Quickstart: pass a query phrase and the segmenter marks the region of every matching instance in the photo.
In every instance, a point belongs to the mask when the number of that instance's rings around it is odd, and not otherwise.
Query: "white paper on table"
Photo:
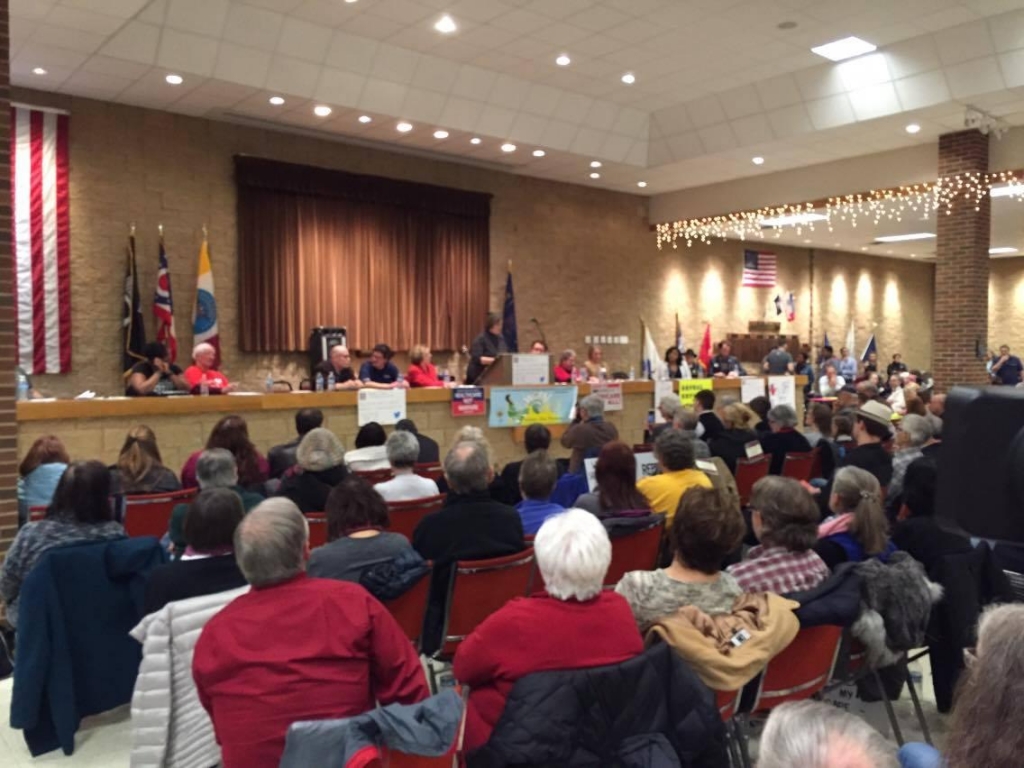
[[[675,401],[674,390],[674,382],[670,379],[663,380],[654,380],[653,406],[655,413],[655,424],[667,423],[658,408],[660,402],[663,397],[672,397]]]
[[[796,410],[795,377],[782,375],[784,376],[768,376],[768,383],[769,397],[772,408],[778,405],[788,405]]]
[[[760,376],[754,376],[750,377],[741,377],[741,402],[746,404],[757,397],[761,397],[765,395],[765,384],[764,379]]]
[[[402,387],[388,390],[378,389],[363,389],[358,392],[358,425],[362,426],[370,422],[376,422],[382,425],[393,425],[406,417],[406,390]]]
[[[512,382],[513,386],[528,385],[544,385],[549,383],[550,365],[550,356],[546,354],[512,354]]]
[[[603,400],[605,411],[623,411],[623,398],[622,383],[620,382],[599,383],[591,385],[591,394],[595,395]]]

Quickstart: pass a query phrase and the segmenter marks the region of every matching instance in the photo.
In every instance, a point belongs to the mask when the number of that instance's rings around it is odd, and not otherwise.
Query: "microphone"
[[[541,325],[537,318],[533,317],[529,321],[534,325],[535,325],[541,337],[541,341],[547,346],[545,334]]]

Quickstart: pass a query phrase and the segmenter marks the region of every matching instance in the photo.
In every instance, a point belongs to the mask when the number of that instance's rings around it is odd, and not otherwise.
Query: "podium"
[[[549,355],[516,353],[499,355],[492,364],[485,369],[474,384],[478,386],[499,386],[522,385],[545,386],[551,383],[551,359]]]
[[[512,354],[502,354],[497,357],[493,363],[485,368],[476,381],[471,383],[476,386],[506,386],[512,384]]]

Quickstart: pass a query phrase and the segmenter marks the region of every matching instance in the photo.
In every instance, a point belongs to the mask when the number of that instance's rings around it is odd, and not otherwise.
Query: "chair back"
[[[309,546],[311,550],[327,544],[327,525],[326,514],[322,512],[312,512],[305,515],[309,526]]]
[[[770,458],[766,453],[755,458],[741,459],[737,460],[734,474],[741,505],[744,507],[748,506],[752,492],[753,485],[759,480],[767,476],[770,466]]]
[[[714,690],[716,705],[722,720],[727,723],[730,720],[737,714],[739,707],[741,695],[741,691],[722,691]]]
[[[428,515],[441,509],[447,497],[443,494],[433,496],[407,501],[388,502],[387,506],[390,520],[389,530],[403,535],[411,541],[415,530],[420,521]]]
[[[429,596],[429,588],[433,563],[428,561],[429,570],[421,578],[399,597],[383,603],[395,619],[414,646],[418,647],[418,642],[421,635]]]
[[[444,477],[444,473],[443,466],[439,463],[418,463],[413,466],[414,473],[422,477],[433,480],[436,482],[440,480]]]
[[[632,449],[634,454],[654,452],[654,443],[646,443],[644,444],[633,444]]]
[[[616,585],[628,571],[648,571],[656,568],[661,541],[664,529],[664,521],[658,521],[648,527],[611,539],[612,553],[611,561],[603,583],[612,586]]]
[[[825,440],[823,439],[816,444],[812,450],[813,459],[810,472],[810,478],[823,478],[823,466],[822,451],[831,449]]]
[[[181,503],[191,503],[199,492],[195,487],[176,491],[164,493],[125,496],[124,527],[130,537],[153,536],[159,539],[167,533],[172,512],[175,506]]]
[[[809,452],[787,453],[784,460],[782,475],[800,481],[809,482],[812,478],[812,473],[815,456],[814,451]]]
[[[532,548],[511,555],[483,560],[459,561],[454,565],[446,608],[444,639],[439,655],[444,658],[450,658],[460,643],[484,620],[514,598],[526,595],[530,585],[534,559]]]
[[[355,471],[354,474],[364,479],[372,485],[388,481],[393,478],[393,473],[391,468],[382,468],[384,469]]]
[[[28,518],[29,522],[36,522],[44,519],[48,508],[46,505],[37,505],[35,506],[30,506],[28,512]]]
[[[824,625],[801,629],[791,644],[768,663],[763,672],[752,712],[767,711],[785,702],[809,699],[824,688],[830,679],[837,657],[843,632],[843,627],[832,625]]]

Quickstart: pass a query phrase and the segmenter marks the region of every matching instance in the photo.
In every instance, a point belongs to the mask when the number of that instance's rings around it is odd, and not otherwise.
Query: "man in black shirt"
[[[893,473],[892,456],[883,446],[883,442],[889,439],[892,433],[891,421],[892,411],[889,407],[876,401],[868,401],[855,411],[854,438],[857,446],[847,451],[842,466],[854,466],[864,469],[876,477],[884,489],[891,483]]]
[[[182,369],[176,365],[167,361],[168,354],[165,346],[159,342],[150,342],[143,347],[143,354],[146,359],[135,364],[130,371],[126,387],[126,395],[131,396],[162,395],[177,391],[187,393],[190,388],[182,373]]]
[[[487,315],[485,331],[472,342],[470,353],[470,358],[466,374],[466,384],[474,384],[488,366],[492,364],[499,355],[508,353],[507,345],[502,335],[502,317],[497,313],[491,312]]]
[[[710,371],[713,376],[726,376],[730,374],[736,374],[742,376],[748,375],[739,360],[731,354],[731,344],[725,340],[719,343],[719,351],[717,355],[711,359]]]
[[[351,358],[348,348],[343,345],[336,345],[330,349],[328,360],[321,361],[313,370],[313,379],[319,374],[324,377],[325,387],[329,375],[333,372],[335,379],[335,390],[359,389],[363,383],[356,377],[351,366]]]
[[[303,437],[310,431],[321,426],[323,422],[323,413],[318,409],[307,408],[299,410],[296,414],[295,419],[297,438],[287,443],[272,447],[268,454],[268,459],[271,479],[280,478],[286,471],[297,463],[296,454],[298,445]]]
[[[415,436],[419,445],[419,453],[415,463],[420,464],[436,464],[440,463],[439,447],[437,442],[433,439],[426,435],[419,433],[417,426],[413,420],[409,419],[402,419],[397,422],[395,426],[396,430],[409,432]]]
[[[892,375],[897,375],[908,371],[908,368],[906,364],[902,362],[902,357],[900,353],[895,353],[892,358],[892,361],[887,368],[887,377],[891,379]]]

